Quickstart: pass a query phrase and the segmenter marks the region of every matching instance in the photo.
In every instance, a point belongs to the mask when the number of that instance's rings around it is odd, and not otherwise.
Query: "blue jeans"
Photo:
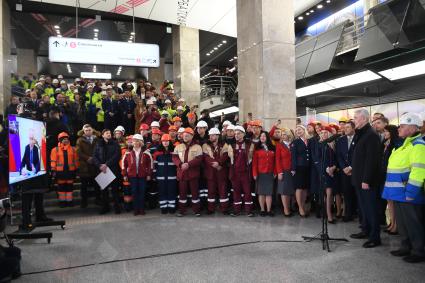
[[[133,207],[135,210],[140,209],[144,209],[144,205],[145,199],[144,201],[145,196],[146,184],[146,180],[145,178],[135,177],[131,177],[133,178],[129,178],[133,199]]]

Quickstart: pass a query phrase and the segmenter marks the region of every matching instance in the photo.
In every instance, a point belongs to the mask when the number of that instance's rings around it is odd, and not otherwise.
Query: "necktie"
[[[34,150],[30,149],[30,166],[32,170],[33,158],[33,151]]]

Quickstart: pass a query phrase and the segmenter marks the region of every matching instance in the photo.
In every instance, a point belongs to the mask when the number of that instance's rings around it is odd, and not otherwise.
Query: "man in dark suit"
[[[370,125],[370,114],[365,108],[355,111],[354,120],[356,131],[354,139],[355,145],[352,158],[352,170],[350,171],[352,175],[352,184],[359,195],[359,203],[360,211],[362,215],[361,220],[361,224],[362,232],[350,235],[351,238],[360,239],[369,238],[363,245],[364,248],[372,248],[381,245],[380,232],[380,228],[378,216],[379,180],[380,165],[382,152],[381,145],[379,137]]]
[[[134,130],[135,123],[134,112],[136,105],[133,99],[129,90],[125,90],[124,94],[124,98],[119,101],[119,110],[122,116],[122,118],[121,125],[125,128],[125,132],[129,134],[134,134]]]
[[[344,200],[345,209],[343,221],[348,222],[353,220],[353,216],[355,212],[356,206],[356,196],[355,189],[351,183],[352,157],[353,152],[354,148],[354,143],[353,139],[355,132],[355,127],[354,122],[348,120],[343,127],[345,135],[338,139],[336,145],[336,150],[338,166],[342,170],[341,175],[341,181],[342,189]]]
[[[40,164],[39,151],[37,146],[34,146],[37,142],[33,135],[32,136],[31,133],[29,138],[30,142],[25,148],[24,156],[23,157],[20,170],[22,175],[27,175],[27,172],[31,171],[35,174],[39,172],[40,170]]]
[[[119,101],[112,98],[113,93],[111,84],[110,86],[109,84],[106,89],[107,97],[103,99],[102,100],[102,108],[104,112],[104,128],[107,129],[113,130],[117,126],[117,122],[119,118],[118,102]]]

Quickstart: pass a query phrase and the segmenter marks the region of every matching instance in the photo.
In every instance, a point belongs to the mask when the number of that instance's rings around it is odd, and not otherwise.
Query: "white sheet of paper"
[[[100,172],[98,175],[95,179],[98,184],[99,184],[101,190],[104,190],[112,181],[116,179],[116,177],[110,169],[111,168],[107,167],[106,173]]]

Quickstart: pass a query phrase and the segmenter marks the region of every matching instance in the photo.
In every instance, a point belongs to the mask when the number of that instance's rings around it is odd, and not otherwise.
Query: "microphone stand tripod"
[[[329,241],[341,241],[348,242],[348,240],[344,238],[333,238],[329,236],[328,230],[328,226],[326,214],[326,209],[327,201],[325,201],[324,190],[324,178],[323,174],[325,165],[324,163],[327,143],[331,141],[332,137],[326,140],[319,143],[319,146],[321,146],[320,175],[319,173],[319,196],[321,209],[322,221],[322,229],[320,233],[315,236],[301,236],[307,242],[318,240],[322,241],[322,249],[330,252]]]

